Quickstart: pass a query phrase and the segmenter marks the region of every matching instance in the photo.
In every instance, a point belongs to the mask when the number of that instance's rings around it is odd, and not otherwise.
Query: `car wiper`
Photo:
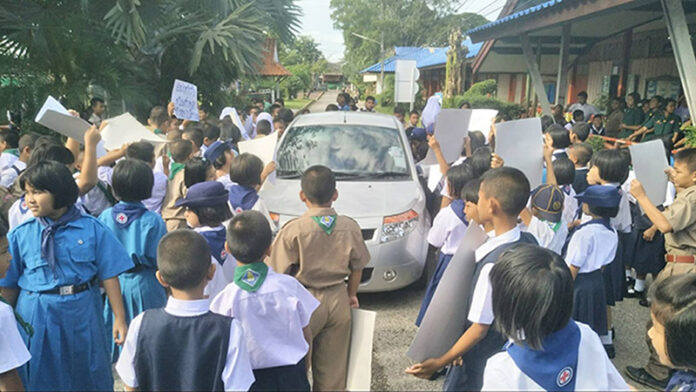
[[[298,179],[302,177],[302,172],[298,170],[281,170],[276,172],[276,177],[280,179]]]
[[[386,171],[384,172],[370,173],[368,176],[371,178],[381,178],[400,177],[409,177],[411,173],[407,172]]]
[[[409,176],[409,173],[390,171],[384,172],[336,172],[335,174],[337,179],[351,180],[374,179]]]

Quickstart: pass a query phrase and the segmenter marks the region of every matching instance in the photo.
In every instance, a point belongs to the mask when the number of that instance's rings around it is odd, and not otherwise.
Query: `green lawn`
[[[285,103],[285,107],[290,108],[288,109],[298,110],[302,108],[312,100],[308,98],[302,98],[304,99],[286,100]]]

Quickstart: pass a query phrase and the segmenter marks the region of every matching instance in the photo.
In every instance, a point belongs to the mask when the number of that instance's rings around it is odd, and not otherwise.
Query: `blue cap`
[[[536,208],[540,217],[544,220],[552,222],[559,222],[562,218],[564,195],[560,188],[554,185],[548,184],[543,184],[534,189],[531,193],[531,205]]]
[[[594,185],[587,187],[584,192],[575,196],[580,203],[585,203],[591,206],[600,207],[606,207],[610,208],[614,207],[618,207],[621,197],[618,188],[613,186]]]
[[[414,140],[423,141],[427,140],[427,133],[425,129],[423,128],[413,128],[409,137],[409,139]]]
[[[229,193],[225,188],[223,184],[217,181],[206,181],[192,185],[188,190],[185,197],[176,201],[175,206],[178,207],[191,207],[195,208],[215,206],[228,203]]]
[[[220,155],[224,153],[225,150],[229,148],[227,144],[221,141],[216,141],[210,145],[204,154],[204,158],[211,163],[215,161]]]

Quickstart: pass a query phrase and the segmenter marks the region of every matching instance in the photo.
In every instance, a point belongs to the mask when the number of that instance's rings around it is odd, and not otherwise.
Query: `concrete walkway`
[[[338,94],[338,90],[327,90],[320,99],[311,105],[310,105],[309,109],[311,113],[324,112],[327,105],[332,104],[336,104],[336,99]]]

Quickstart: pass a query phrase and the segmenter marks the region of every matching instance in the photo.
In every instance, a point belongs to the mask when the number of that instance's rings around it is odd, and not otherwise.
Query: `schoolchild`
[[[151,195],[148,199],[142,200],[142,202],[148,210],[159,214],[161,213],[162,205],[166,194],[168,179],[166,175],[162,172],[154,170],[155,164],[155,158],[154,147],[151,143],[145,142],[136,142],[129,145],[126,151],[126,158],[131,159],[136,159],[144,162],[150,167],[153,174],[153,185]]]
[[[210,250],[204,238],[190,230],[176,230],[165,235],[160,242],[157,251],[157,279],[170,293],[166,306],[160,309],[150,309],[139,315],[133,320],[121,354],[115,368],[120,377],[129,389],[178,391],[247,390],[255,382],[240,321],[210,311],[210,300],[204,293],[205,287],[214,274],[215,267],[210,264]]]
[[[229,187],[229,202],[233,212],[238,213],[249,210],[255,210],[260,212],[267,216],[269,214],[263,201],[258,194],[260,187],[268,176],[275,168],[273,161],[264,167],[261,159],[254,155],[248,153],[244,153],[237,156],[232,160],[230,168],[230,180],[236,184]]]
[[[203,157],[209,162],[211,162],[215,170],[215,176],[217,181],[223,184],[224,188],[228,190],[234,183],[230,178],[230,169],[232,161],[235,155],[227,143],[220,141],[216,141],[208,147]]]
[[[604,114],[595,114],[591,120],[590,135],[607,136],[606,131],[604,125]]]
[[[565,256],[566,262],[569,266],[575,280],[574,287],[575,297],[573,309],[573,319],[588,324],[600,337],[610,358],[615,355],[608,326],[607,303],[607,295],[602,270],[606,266],[612,263],[616,256],[618,245],[618,237],[615,229],[610,226],[609,219],[617,215],[620,197],[618,188],[594,185],[587,188],[583,193],[575,196],[582,205],[582,212],[591,219],[576,228],[571,236]]]
[[[564,198],[563,203],[563,208],[562,219],[566,226],[574,220],[578,210],[578,204],[577,199],[575,199],[576,192],[574,190],[572,185],[575,179],[575,171],[574,164],[568,159],[557,159],[552,163],[555,180],[555,185],[557,185],[563,193]]]
[[[20,138],[19,133],[13,130],[4,130],[0,132],[0,151],[3,151],[0,155],[0,171],[7,169],[19,158],[19,152],[18,147]]]
[[[148,123],[148,127],[154,134],[159,135],[165,135],[168,131],[167,127],[169,118],[166,108],[162,106],[154,106],[151,110],[147,121]]]
[[[201,155],[203,156],[209,147],[214,143],[219,140],[221,131],[218,126],[209,121],[205,121],[199,125],[201,129],[203,136],[203,140],[201,146]]]
[[[183,139],[179,139],[169,143],[169,148],[172,161],[168,176],[169,181],[161,212],[163,218],[167,226],[167,231],[171,231],[181,228],[185,228],[186,224],[184,214],[184,210],[175,206],[176,201],[183,197],[185,193],[184,174],[185,163],[193,156],[193,150],[192,143]]]
[[[621,131],[619,135],[619,139],[625,139],[631,136],[634,132],[638,130],[645,121],[645,114],[638,105],[640,101],[640,94],[634,92],[627,95],[626,100],[627,107],[620,127]]]
[[[537,243],[530,233],[521,232],[517,224],[518,216],[527,203],[530,191],[529,182],[522,172],[513,168],[503,167],[489,170],[482,178],[477,207],[480,221],[492,224],[496,234],[475,251],[476,266],[472,278],[472,288],[469,294],[470,304],[467,323],[460,338],[448,352],[441,357],[428,359],[407,369],[407,373],[424,378],[430,378],[434,372],[461,358],[462,366],[453,366],[448,370],[443,389],[447,391],[462,390],[480,390],[483,382],[483,371],[487,360],[502,348],[505,339],[499,332],[490,328],[494,320],[490,304],[491,292],[488,278],[490,271],[500,254],[520,243]]]
[[[227,203],[228,193],[222,184],[216,181],[203,181],[192,185],[184,198],[177,201],[176,206],[185,208],[185,215],[188,226],[205,238],[210,248],[211,257],[211,263],[216,265],[216,273],[206,287],[206,293],[212,298],[234,279],[235,268],[233,259],[224,248],[226,236],[224,222],[231,218],[232,214]]]
[[[275,272],[293,275],[321,304],[311,316],[310,327],[312,332],[311,363],[314,390],[345,390],[349,343],[351,331],[351,307],[359,307],[357,291],[362,275],[362,270],[371,258],[362,236],[360,228],[354,220],[338,214],[331,206],[338,197],[335,176],[331,170],[323,166],[314,166],[305,170],[302,177],[300,197],[309,209],[302,217],[289,221],[279,232],[273,244],[268,262]]]
[[[235,318],[241,322],[244,332],[244,339],[250,354],[251,364],[256,381],[249,391],[310,390],[307,374],[306,357],[313,334],[309,328],[311,315],[320,304],[294,277],[274,272],[263,260],[270,252],[272,232],[264,216],[256,211],[246,211],[235,216],[229,223],[225,247],[237,262],[233,284],[229,284],[211,303],[211,311]]]
[[[572,112],[572,120],[565,125],[565,129],[569,130],[576,124],[580,123],[584,123],[586,121],[585,117],[585,113],[582,110],[578,109]]]
[[[696,391],[696,274],[691,274],[677,276],[672,276],[656,282],[651,289],[651,313],[652,327],[648,332],[653,348],[657,353],[662,364],[676,370],[670,379],[665,389],[667,391]]]
[[[283,119],[278,116],[275,116],[273,120],[273,128],[277,131],[278,137],[282,136],[285,130],[286,126],[287,125]]]
[[[575,168],[575,177],[572,184],[573,189],[577,195],[577,193],[582,193],[589,185],[587,181],[587,174],[589,171],[589,164],[593,155],[593,150],[591,146],[585,143],[580,143],[578,144],[573,144],[568,150],[568,155]]]
[[[596,334],[586,325],[571,318],[574,301],[573,279],[571,273],[560,256],[537,246],[523,244],[502,254],[490,273],[490,284],[492,288],[492,307],[496,326],[508,340],[504,351],[495,355],[488,360],[484,373],[483,390],[528,391],[532,390],[565,391],[585,390],[608,391],[612,390],[623,391],[630,389],[606,355]]]
[[[119,201],[114,207],[105,210],[98,219],[112,231],[124,247],[132,260],[134,267],[118,276],[125,309],[126,322],[130,323],[133,318],[147,309],[165,307],[167,295],[165,291],[155,278],[157,245],[167,231],[164,222],[160,216],[148,210],[142,202],[150,197],[154,178],[151,168],[144,162],[134,159],[126,159],[119,162],[113,170],[112,179],[113,192]],[[104,311],[104,318],[108,332],[113,322],[113,313],[111,307],[107,302]],[[112,344],[112,362],[116,362],[121,348]]]
[[[26,169],[29,160],[37,137],[35,134],[24,134],[19,140],[19,148],[18,146],[19,156],[17,160],[0,174],[0,185],[9,188],[13,185],[16,179],[22,171]]]
[[[565,199],[563,191],[555,185],[551,184],[543,184],[532,190],[530,200],[530,208],[523,209],[519,216],[526,227],[526,231],[534,236],[540,246],[561,254],[568,232],[567,222],[563,220],[563,215]]]
[[[478,224],[490,237],[494,236],[494,230],[491,224],[487,222],[483,223],[479,217],[478,212],[477,205],[479,198],[479,193],[481,181],[478,177],[466,183],[461,192],[461,196],[465,202],[464,212],[469,224],[474,223]]]
[[[269,135],[273,132],[273,128],[272,121],[269,117],[269,119],[261,119],[257,121],[256,126],[257,135],[255,139],[261,138]]]
[[[199,157],[194,157],[185,162],[184,173],[184,187],[189,188],[195,184],[206,181],[215,181],[215,170],[212,164],[208,161]]]
[[[12,259],[11,267],[0,283],[8,301],[22,318],[31,322],[34,334],[22,336],[33,358],[24,370],[24,385],[30,390],[112,390],[113,384],[107,336],[104,332],[103,307],[99,286],[103,285],[114,314],[112,333],[113,339],[117,344],[123,344],[127,328],[118,275],[133,267],[133,262],[111,231],[95,218],[81,213],[74,205],[79,190],[66,165],[53,161],[43,161],[29,167],[20,178],[20,184],[26,192],[26,202],[35,217],[18,226],[8,235],[9,249]]]
[[[546,133],[544,134],[545,142],[553,147],[553,160],[560,158],[567,158],[566,150],[570,145],[570,139],[569,132],[559,125],[553,123],[548,129]]]
[[[187,140],[192,144],[193,152],[193,157],[201,157],[202,155],[201,147],[203,146],[203,140],[204,138],[202,130],[194,126],[189,126],[182,134],[182,139]]]
[[[428,234],[428,243],[439,250],[438,262],[432,277],[427,287],[415,324],[419,327],[440,281],[448,265],[457,249],[468,226],[468,222],[464,212],[465,203],[461,195],[461,190],[466,183],[473,179],[473,171],[466,162],[462,165],[452,166],[447,173],[447,184],[449,188],[448,194],[452,197],[451,203],[446,207],[440,210],[433,221],[432,226]]]
[[[586,141],[590,134],[590,125],[585,122],[578,122],[571,127],[569,131],[570,140],[572,145],[583,143]]]
[[[19,332],[18,327],[22,328],[25,334],[30,335],[33,333],[32,327],[27,323],[21,317],[17,318],[13,309],[2,295],[0,290],[0,332],[0,390],[5,391],[24,391],[24,386],[17,370],[32,358]],[[10,266],[11,256],[8,250],[8,242],[6,237],[8,229],[3,222],[0,226],[0,279],[4,278]]]

